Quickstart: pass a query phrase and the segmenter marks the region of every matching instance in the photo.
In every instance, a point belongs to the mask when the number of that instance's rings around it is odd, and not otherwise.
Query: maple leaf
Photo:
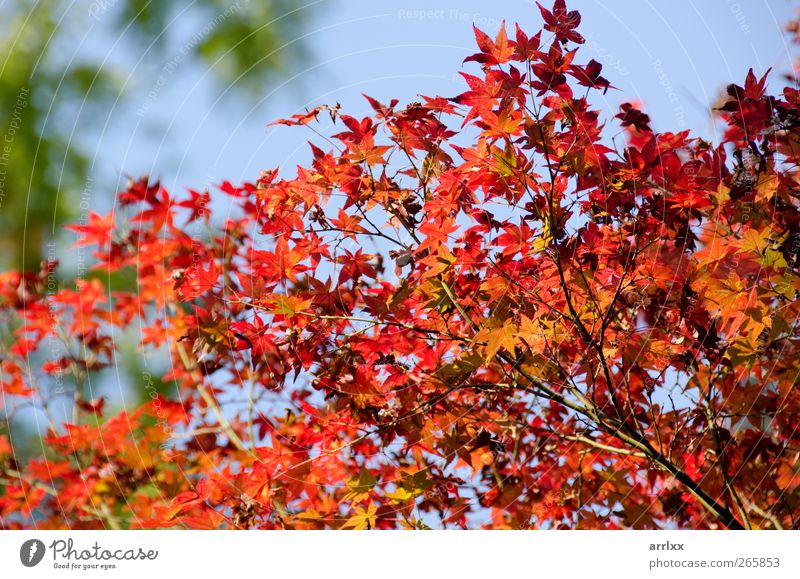
[[[288,316],[292,316],[309,308],[312,302],[312,299],[305,299],[295,296],[289,296],[278,294],[274,294],[272,297],[266,300],[274,304],[272,311],[277,314]]]
[[[620,113],[614,117],[621,119],[621,126],[626,127],[630,126],[641,132],[651,132],[650,123],[650,117],[637,108],[633,103],[622,103],[620,106]]]
[[[190,199],[180,201],[174,204],[177,206],[190,209],[191,213],[190,213],[188,221],[191,222],[201,218],[206,218],[210,216],[211,212],[209,206],[211,199],[211,194],[207,191],[200,193],[192,189],[189,189]]]
[[[350,480],[347,484],[349,491],[343,500],[347,501],[351,501],[355,503],[361,502],[369,498],[371,491],[378,481],[366,468],[362,467],[358,478]]]
[[[475,337],[476,341],[486,341],[486,348],[484,357],[487,362],[493,359],[501,349],[513,353],[515,346],[515,340],[516,328],[511,320],[506,319],[501,323],[493,321],[478,332]]]
[[[482,52],[467,57],[464,62],[474,61],[489,66],[494,66],[506,63],[511,59],[515,51],[514,43],[509,43],[505,28],[505,22],[502,22],[496,38],[493,42],[490,37],[473,25],[474,32],[478,46]]]
[[[360,225],[362,218],[361,216],[348,214],[341,208],[336,219],[330,219],[330,223],[341,230],[350,234],[367,233],[366,229]]]
[[[575,30],[580,24],[581,20],[581,16],[579,12],[575,10],[567,12],[565,0],[555,0],[552,10],[545,9],[541,4],[537,3],[543,19],[545,23],[543,29],[553,32],[559,40],[572,41],[580,44],[584,42],[584,38]]]
[[[111,234],[115,225],[115,220],[113,212],[104,217],[90,210],[88,216],[87,223],[83,225],[67,225],[66,229],[80,234],[80,236],[73,246],[78,247],[96,245],[101,248],[106,247],[110,241]]]
[[[179,297],[184,301],[189,301],[216,287],[220,275],[219,270],[215,262],[212,259],[205,268],[198,264],[191,267],[184,271],[176,278],[174,288],[177,292]]]
[[[364,530],[375,529],[377,508],[373,502],[370,502],[368,506],[365,508],[359,506],[355,507],[355,514],[350,517],[341,527],[343,529]]]
[[[150,182],[150,178],[146,175],[137,180],[129,179],[127,185],[126,189],[118,194],[118,199],[122,205],[128,205],[136,203],[143,203],[155,204],[159,203],[159,196],[164,194],[166,191],[161,185],[159,181]]]
[[[320,105],[304,113],[296,114],[287,119],[280,119],[269,124],[269,126],[280,125],[294,126],[299,125],[305,125],[317,119],[318,115],[323,111],[328,111],[330,114],[332,119],[335,119],[339,108],[338,106]]]
[[[584,66],[576,65],[572,65],[571,70],[578,81],[580,85],[592,88],[603,88],[604,95],[610,87],[612,88],[608,80],[601,76],[602,64],[592,59]]]
[[[516,42],[514,46],[516,59],[523,62],[536,60],[539,54],[539,49],[541,38],[541,33],[537,32],[534,36],[529,37],[520,26],[516,23]]]

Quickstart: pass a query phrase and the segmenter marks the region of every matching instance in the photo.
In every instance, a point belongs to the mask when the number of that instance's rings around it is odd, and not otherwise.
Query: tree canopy
[[[795,79],[753,74],[729,85],[716,113],[725,129],[714,144],[684,132],[656,132],[642,106],[627,102],[613,118],[602,118],[592,99],[614,88],[596,61],[582,57],[579,13],[557,0],[551,8],[540,7],[543,31],[500,30],[494,39],[476,28],[477,47],[463,92],[454,98],[421,96],[418,103],[368,101],[373,113],[359,119],[326,104],[277,123],[299,130],[332,121],[340,130],[329,140],[311,132],[311,161],[303,167],[266,169],[252,183],[223,183],[214,191],[236,207],[216,217],[210,191],[173,194],[145,177],[120,192],[115,210],[72,228],[79,245],[93,247],[97,272],[134,271],[138,290],[109,292],[98,275],[76,280],[72,287],[48,291],[53,262],[36,271],[0,274],[0,307],[16,338],[0,359],[3,398],[47,407],[57,394],[74,394],[74,420],[51,426],[43,457],[18,465],[10,441],[0,438],[0,521],[4,527],[346,529],[457,527],[518,528],[788,528],[800,525],[800,392],[797,388],[800,301],[799,95]],[[143,373],[141,386],[152,400],[109,417],[90,391],[93,375],[115,364],[115,335],[127,327],[136,333],[145,356],[167,349],[172,365],[160,379],[179,385],[174,399],[151,391],[153,376]]]

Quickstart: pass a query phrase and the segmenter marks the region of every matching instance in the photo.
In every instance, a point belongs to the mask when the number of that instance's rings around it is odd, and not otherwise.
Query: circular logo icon
[[[24,542],[20,549],[20,559],[23,565],[27,567],[33,567],[42,561],[45,554],[45,546],[43,542],[37,539],[32,539]]]

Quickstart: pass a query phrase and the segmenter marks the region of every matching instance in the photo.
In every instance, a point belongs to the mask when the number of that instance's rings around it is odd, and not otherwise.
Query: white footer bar
[[[173,577],[226,579],[242,572],[242,577],[353,579],[363,577],[418,579],[441,577],[461,579],[497,577],[531,578],[545,576],[568,577],[583,573],[620,578],[665,577],[752,577],[765,578],[800,577],[800,531],[444,531],[287,532],[205,531],[0,531],[0,576],[18,578],[102,576],[112,578]]]

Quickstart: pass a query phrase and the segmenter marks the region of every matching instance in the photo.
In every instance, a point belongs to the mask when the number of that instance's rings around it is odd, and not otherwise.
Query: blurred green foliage
[[[233,84],[241,90],[263,91],[264,84],[288,74],[305,56],[305,45],[299,40],[311,10],[311,3],[301,3],[294,0],[195,0],[191,2],[156,2],[152,0],[125,0],[123,9],[117,22],[119,28],[132,23],[141,41],[165,47],[169,39],[168,30],[173,19],[183,17],[178,5],[190,5],[191,16],[199,22],[190,42],[195,56],[209,65],[220,82]],[[323,2],[313,3],[313,10],[317,10]]]
[[[161,0],[94,0],[90,3],[68,3],[57,0],[11,0],[3,4],[3,16],[0,26],[0,108],[5,113],[0,120],[0,267],[35,269],[43,257],[45,240],[56,237],[63,222],[75,218],[82,190],[89,185],[102,190],[104,184],[90,181],[90,161],[76,142],[74,122],[79,110],[81,120],[125,100],[123,88],[126,72],[104,61],[105,54],[75,58],[77,43],[83,43],[88,29],[101,28],[108,38],[130,43],[134,62],[143,53],[160,68],[174,56],[175,37],[188,33],[190,40],[182,45],[182,57],[208,67],[216,81],[242,95],[262,93],[266,84],[286,75],[304,57],[304,45],[297,40],[312,11],[288,0],[184,0],[169,2]]]

